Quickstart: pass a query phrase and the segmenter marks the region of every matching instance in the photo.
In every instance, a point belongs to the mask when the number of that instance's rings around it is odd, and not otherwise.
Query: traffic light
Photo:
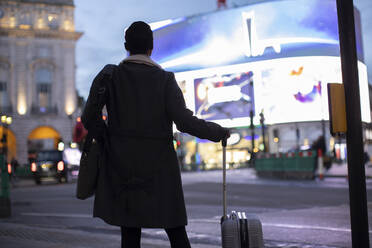
[[[296,138],[299,139],[300,139],[300,129],[298,128],[296,128]]]
[[[178,149],[181,145],[181,144],[180,140],[179,140],[175,138],[174,138],[173,142],[175,150],[176,149]]]
[[[277,129],[275,129],[274,128],[273,133],[274,138],[279,138],[279,130]]]
[[[176,149],[180,148],[182,145],[182,135],[179,133],[175,133],[173,137],[173,142],[175,150]]]
[[[278,129],[274,129],[273,132],[274,139],[273,139],[275,143],[278,143],[279,141],[279,130]]]
[[[259,114],[260,118],[260,124],[263,125],[264,125],[264,122],[265,120],[263,111]]]
[[[260,117],[261,130],[262,132],[262,145],[263,149],[261,149],[265,152],[267,151],[265,141],[265,129],[264,120],[265,122],[264,114],[263,109],[259,115]]]

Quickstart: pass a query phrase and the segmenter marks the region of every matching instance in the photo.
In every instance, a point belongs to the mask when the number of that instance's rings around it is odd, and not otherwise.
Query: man
[[[176,153],[174,149],[172,123],[174,122],[179,130],[204,139],[208,139],[217,142],[229,137],[229,130],[217,124],[198,119],[186,106],[182,92],[178,86],[173,73],[164,70],[150,58],[153,47],[153,36],[150,26],[143,22],[135,22],[125,31],[125,47],[130,56],[122,61],[118,66],[106,66],[94,79],[82,118],[83,123],[88,132],[92,132],[98,141],[103,141],[105,148],[105,163],[99,169],[107,174],[106,182],[96,190],[94,208],[94,216],[99,217],[110,224],[120,226],[122,234],[122,247],[131,248],[140,247],[141,228],[164,228],[167,233],[173,248],[189,248],[190,244],[185,229],[187,218],[180,173],[180,169]],[[102,120],[102,107],[106,105],[108,116],[108,122],[107,129]]]

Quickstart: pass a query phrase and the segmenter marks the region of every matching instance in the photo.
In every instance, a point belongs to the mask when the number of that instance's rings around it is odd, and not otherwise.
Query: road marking
[[[144,229],[141,231],[147,234],[155,235],[160,236],[166,236],[166,232],[162,229],[163,230],[151,229]],[[189,231],[188,234],[189,238],[209,238],[210,236],[211,235],[205,234],[203,234],[192,232]]]
[[[274,227],[286,228],[299,229],[307,229],[324,230],[328,231],[345,232],[351,232],[351,229],[347,228],[336,228],[332,227],[316,226],[305,225],[287,224],[266,223],[262,223],[263,226]],[[84,214],[74,214],[52,213],[21,213],[21,215],[28,216],[49,217],[56,217],[77,218],[93,218],[93,216],[92,215]],[[207,219],[189,219],[189,222],[198,223],[213,223],[217,224],[221,222],[219,221],[221,220],[215,218]],[[369,231],[369,233],[372,233],[372,231]]]
[[[324,227],[320,226],[299,225],[293,224],[284,224],[266,223],[262,223],[263,226],[280,227],[285,228],[304,229],[310,229],[325,230],[330,231],[347,232],[351,232],[351,229],[345,228]],[[372,231],[369,232],[372,233]]]
[[[266,223],[262,223],[263,226],[276,227],[286,228],[299,229],[309,229],[324,230],[328,231],[345,232],[351,232],[351,229],[349,228],[337,228],[333,227],[315,226],[306,225],[286,224]],[[209,219],[189,219],[189,222],[200,223],[220,223],[219,217],[217,215],[216,217]],[[372,233],[372,231],[369,231],[369,233]]]
[[[351,232],[351,229],[349,228],[338,228],[330,227],[314,226],[302,225],[286,224],[282,224],[266,223],[262,223],[263,226],[281,227],[285,228],[304,229],[310,229],[325,230],[330,231],[347,232]],[[368,232],[372,234],[372,231],[370,231]]]
[[[93,218],[93,216],[92,215],[84,214],[72,214],[54,213],[21,213],[21,215],[30,216],[48,217],[59,217],[76,218]]]
[[[188,222],[192,222],[197,223],[199,222],[204,223],[220,223],[220,220],[214,219],[189,219]]]

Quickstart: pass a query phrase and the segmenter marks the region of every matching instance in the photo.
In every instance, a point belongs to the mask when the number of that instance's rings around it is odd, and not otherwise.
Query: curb
[[[323,175],[323,177],[334,178],[343,178],[347,179],[348,177],[348,175]],[[365,175],[365,178],[368,179],[372,179],[372,176],[368,175]],[[318,174],[316,177],[319,178]]]

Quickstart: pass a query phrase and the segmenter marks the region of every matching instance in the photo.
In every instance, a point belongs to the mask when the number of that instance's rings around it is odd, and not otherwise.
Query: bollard
[[[9,191],[10,186],[9,183],[9,177],[8,170],[7,166],[5,162],[4,155],[0,155],[0,159],[1,179],[1,183],[0,204],[0,218],[4,218],[12,216],[11,215],[10,192]]]
[[[318,175],[320,180],[323,180],[324,178],[324,172],[323,157],[322,150],[320,149],[318,149]]]

